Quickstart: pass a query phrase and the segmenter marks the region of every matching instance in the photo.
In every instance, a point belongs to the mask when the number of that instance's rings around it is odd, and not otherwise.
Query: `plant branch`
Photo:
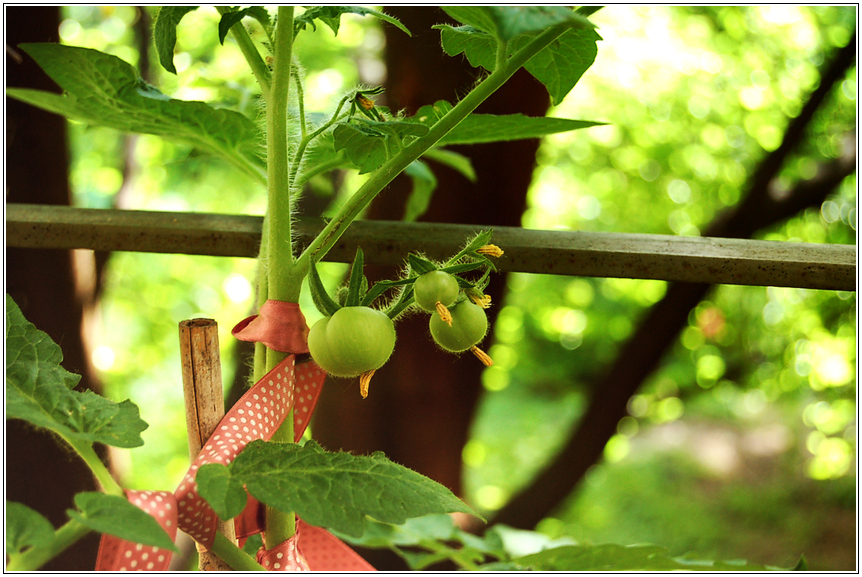
[[[297,265],[304,275],[308,269],[310,259],[320,260],[341,236],[346,228],[377,195],[388,184],[412,162],[435,144],[471,113],[485,100],[498,89],[520,68],[532,57],[550,44],[569,29],[569,25],[559,25],[544,31],[508,59],[505,64],[492,73],[435,124],[430,129],[426,135],[415,140],[373,173],[369,178],[345,203],[339,212],[326,226],[299,257]]]
[[[90,443],[73,439],[63,436],[63,438],[78,454],[85,462],[101,485],[105,493],[118,496],[125,497],[125,492],[113,477],[107,468],[98,456]]]
[[[251,69],[260,86],[263,97],[268,100],[270,89],[270,75],[269,70],[253,42],[246,28],[239,23],[231,28],[230,33],[234,38]],[[222,16],[231,10],[226,6],[216,6],[216,9]]]
[[[211,551],[231,567],[234,571],[264,571],[266,570],[251,557],[226,537],[220,533],[216,533],[215,539],[212,546]]]

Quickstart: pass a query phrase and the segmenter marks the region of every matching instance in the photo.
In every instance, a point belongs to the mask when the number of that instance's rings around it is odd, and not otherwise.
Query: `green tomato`
[[[437,315],[431,315],[429,325],[432,336],[437,344],[446,351],[458,353],[470,349],[482,340],[487,332],[488,324],[486,315],[483,309],[468,299],[460,302],[449,309],[452,319],[451,326]]]
[[[428,312],[435,312],[436,306],[438,302],[447,307],[453,304],[459,293],[459,286],[456,278],[452,275],[443,271],[431,271],[418,277],[414,285],[414,298],[417,305],[424,310]]]
[[[356,377],[366,372],[378,369],[386,362],[393,352],[395,343],[395,330],[392,320],[384,313],[364,306],[342,307],[330,317],[324,317],[314,324],[308,333],[308,346],[310,354],[316,363],[329,374],[338,377]]]

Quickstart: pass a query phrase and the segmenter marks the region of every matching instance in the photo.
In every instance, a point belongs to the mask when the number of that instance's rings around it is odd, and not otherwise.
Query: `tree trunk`
[[[7,291],[20,307],[26,318],[51,336],[63,349],[65,369],[83,375],[79,388],[99,390],[82,335],[86,309],[92,305],[94,274],[92,252],[79,251],[6,248]],[[56,527],[67,520],[66,509],[73,507],[73,494],[97,489],[94,480],[85,464],[52,437],[16,420],[7,422],[6,452],[6,499],[23,503],[45,515]],[[67,169],[66,121],[61,117],[7,98],[7,183],[6,202],[70,205]],[[31,7],[9,6],[6,12],[7,48],[6,59],[7,85],[57,91],[56,87],[31,58],[16,48],[22,42],[59,42],[60,7]],[[94,569],[99,535],[91,534],[43,567],[44,570],[87,571]]]

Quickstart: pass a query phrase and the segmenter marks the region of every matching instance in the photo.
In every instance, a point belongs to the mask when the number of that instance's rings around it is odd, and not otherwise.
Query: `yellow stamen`
[[[374,106],[374,102],[369,99],[362,94],[358,94],[356,98],[357,103],[361,106],[366,110],[371,110]]]
[[[365,372],[360,375],[360,392],[363,399],[367,397],[370,381],[372,377],[376,370],[371,370],[366,372]]]
[[[471,293],[469,296],[472,302],[477,305],[484,309],[490,308],[492,299],[491,296],[486,294],[481,297],[476,296]]]
[[[435,306],[440,318],[450,326],[452,326],[452,317],[450,312],[448,308],[440,302],[438,301]]]
[[[472,346],[470,350],[486,367],[490,367],[494,364],[490,356],[486,353],[476,346]]]
[[[503,256],[504,252],[501,248],[496,245],[492,244],[488,244],[481,247],[476,251],[479,253],[488,256],[498,257]]]

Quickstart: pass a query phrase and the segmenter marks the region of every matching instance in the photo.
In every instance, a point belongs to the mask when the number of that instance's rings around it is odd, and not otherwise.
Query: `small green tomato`
[[[465,351],[472,348],[482,340],[487,332],[488,324],[486,315],[483,309],[469,300],[463,300],[449,309],[452,320],[451,326],[437,315],[432,315],[429,322],[429,326],[432,336],[437,344],[446,351],[457,353]]]
[[[459,286],[456,278],[452,275],[443,271],[431,271],[418,277],[414,285],[414,298],[417,305],[427,312],[436,312],[438,303],[446,307],[454,303],[459,293]]]
[[[308,346],[310,354],[316,363],[329,374],[338,377],[356,377],[380,368],[389,358],[394,350],[395,340],[395,330],[392,320],[384,313],[365,306],[342,307],[330,317],[324,317],[314,324],[308,333]]]

